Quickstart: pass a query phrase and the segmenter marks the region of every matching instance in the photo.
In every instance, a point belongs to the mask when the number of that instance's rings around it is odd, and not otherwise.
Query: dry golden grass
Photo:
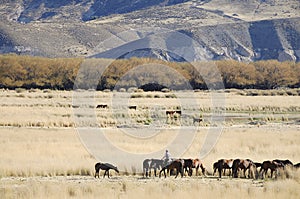
[[[140,176],[126,176],[112,172],[112,179],[93,179],[95,159],[89,154],[81,143],[74,127],[72,111],[72,93],[64,91],[31,92],[25,91],[16,92],[12,91],[5,91],[0,93],[0,154],[0,198],[100,198],[143,198],[181,198],[186,196],[212,198],[220,197],[231,198],[299,198],[300,171],[290,171],[276,179],[257,180],[224,178],[220,182],[214,177],[187,177],[176,179],[172,177],[165,179],[154,178],[144,179]],[[209,173],[212,173],[212,163],[221,158],[249,158],[258,162],[277,158],[290,160],[295,163],[300,162],[300,139],[299,135],[300,127],[295,121],[299,118],[299,111],[300,103],[299,96],[246,96],[232,91],[225,94],[228,113],[236,116],[247,115],[246,120],[241,122],[226,120],[223,133],[212,151],[202,160]],[[162,124],[164,131],[148,140],[134,139],[122,134],[115,128],[108,128],[104,129],[106,137],[121,149],[131,152],[148,153],[165,147],[171,136],[176,136],[177,130],[171,125]],[[132,118],[138,117],[143,118],[147,111],[146,106],[157,105],[175,107],[180,105],[177,98],[130,98],[129,104],[137,104],[140,108],[135,112],[129,112]],[[200,126],[191,145],[181,157],[191,158],[197,158],[209,128],[209,127]],[[194,110],[200,112],[201,107],[205,117],[206,111],[211,105],[210,94],[206,92],[193,93],[201,106]],[[252,117],[262,119],[268,115],[275,117],[272,122],[268,121],[265,125],[250,125],[246,122]],[[98,104],[105,103],[114,93],[96,92],[96,100]],[[110,121],[109,110],[96,110],[98,122]],[[287,117],[289,121],[283,121],[275,119],[282,116]],[[162,93],[149,93],[154,96]],[[192,125],[186,120],[184,124]],[[190,106],[190,111],[195,107]],[[108,117],[104,118],[105,113]]]

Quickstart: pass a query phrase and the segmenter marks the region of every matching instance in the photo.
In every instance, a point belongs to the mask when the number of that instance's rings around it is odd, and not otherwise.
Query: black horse
[[[100,169],[105,170],[103,178],[104,178],[107,173],[109,179],[110,176],[109,175],[109,170],[112,169],[116,171],[118,174],[119,172],[118,168],[108,163],[99,163],[101,162],[95,164],[95,179],[98,176],[99,179],[99,173]]]

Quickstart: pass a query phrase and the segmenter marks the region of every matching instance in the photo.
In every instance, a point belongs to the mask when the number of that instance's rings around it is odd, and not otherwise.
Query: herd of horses
[[[261,163],[253,161],[249,159],[220,159],[213,164],[213,177],[217,171],[219,178],[226,175],[226,174],[235,178],[241,177],[257,179],[260,178],[264,179],[264,178],[268,177],[267,174],[270,169],[271,173],[271,178],[273,178],[274,172],[277,179],[278,174],[288,168],[296,169],[300,169],[300,163],[294,164],[289,160],[281,160],[277,159],[273,160],[268,160]],[[189,177],[193,175],[193,170],[196,170],[195,175],[198,176],[199,174],[199,169],[201,169],[202,174],[205,178],[207,172],[202,162],[198,158],[194,159],[189,159],[173,159],[168,162],[164,160],[160,159],[145,159],[143,162],[143,177],[151,177],[151,171],[153,171],[155,177],[159,176],[159,178],[161,177],[163,172],[165,178],[169,175],[175,175],[176,179],[180,173],[182,178],[186,173]],[[120,172],[117,167],[111,164],[107,163],[99,163],[101,162],[95,164],[95,178],[98,176],[99,179],[99,170],[105,170],[103,178],[107,175],[109,179],[109,170],[111,169],[118,173]]]

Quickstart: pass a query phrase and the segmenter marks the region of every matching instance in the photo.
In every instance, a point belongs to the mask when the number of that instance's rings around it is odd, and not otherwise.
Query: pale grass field
[[[48,129],[38,128],[34,129],[18,128],[2,128],[0,135],[1,150],[0,171],[1,176],[0,183],[0,198],[39,198],[43,197],[52,198],[99,198],[138,198],[142,197],[149,198],[155,197],[170,198],[180,198],[187,195],[191,196],[211,198],[225,196],[225,198],[235,198],[239,196],[246,198],[298,198],[300,194],[299,188],[300,182],[300,171],[293,171],[288,180],[284,177],[277,180],[267,180],[233,179],[226,177],[220,181],[215,177],[187,177],[175,179],[171,177],[165,179],[156,178],[144,179],[141,175],[129,176],[112,172],[112,179],[93,179],[95,160],[89,155],[81,144],[74,129]],[[274,126],[267,127],[229,127],[225,129],[214,149],[207,157],[202,160],[207,169],[209,175],[212,171],[212,163],[221,158],[249,158],[255,161],[260,161],[277,158],[287,158],[295,163],[300,162],[299,150],[300,146],[299,126],[286,127]],[[200,130],[197,134],[191,147],[183,157],[197,157],[205,133]],[[133,151],[141,148],[137,143],[130,139],[125,145],[122,138],[117,138],[113,132],[111,136],[115,143],[126,150]],[[158,142],[156,146],[159,147],[164,143]]]
[[[211,176],[213,162],[221,158],[249,158],[255,161],[260,162],[277,158],[284,159],[289,159],[294,163],[300,162],[300,126],[297,122],[299,115],[300,100],[299,96],[242,96],[231,92],[226,94],[226,108],[231,114],[247,116],[243,121],[226,120],[223,132],[213,150],[202,160],[208,172],[208,177],[199,176],[174,179],[174,177],[145,179],[140,175],[130,175],[111,173],[113,177],[109,179],[94,179],[94,164],[98,161],[89,154],[82,144],[76,132],[72,106],[72,92],[62,91],[43,92],[39,91],[30,93],[26,91],[19,93],[12,91],[2,91],[0,95],[0,154],[0,198],[142,198],[180,198],[184,197],[225,198],[300,198],[300,171],[290,171],[288,179],[284,174],[277,179],[256,180],[246,179],[233,179],[226,177],[221,180]],[[129,98],[129,104],[138,105],[139,109],[135,112],[129,112],[132,121],[136,117],[143,119],[151,106],[167,106],[158,117],[164,121],[157,123],[164,130],[149,140],[135,139],[120,133],[116,127],[104,128],[106,137],[116,146],[126,151],[134,153],[148,153],[159,149],[163,149],[172,137],[176,136],[177,125],[163,124],[167,122],[163,115],[163,111],[170,109],[182,104],[175,98],[164,98]],[[207,125],[200,126],[191,145],[181,157],[185,158],[197,158],[211,124],[207,121]],[[200,109],[189,105],[185,110],[189,113],[197,113],[201,109],[205,114],[210,115],[206,108],[211,107],[210,93],[205,92],[187,94],[187,99],[194,94],[199,102]],[[96,104],[107,103],[113,97],[114,93],[96,92]],[[98,122],[103,124],[107,121],[113,120],[109,114],[109,110],[96,110]],[[266,125],[251,125],[247,123],[255,118],[266,121]],[[183,118],[184,124],[191,125],[190,118]],[[166,95],[162,93],[151,93],[152,95]],[[275,119],[267,120],[270,115]],[[127,122],[125,116],[121,122]],[[82,118],[89,117],[83,113]],[[268,107],[268,111],[261,110]],[[92,111],[96,109],[89,107]],[[281,121],[282,117],[287,118]]]

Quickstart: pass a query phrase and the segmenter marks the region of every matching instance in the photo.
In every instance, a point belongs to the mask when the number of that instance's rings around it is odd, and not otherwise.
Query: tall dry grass
[[[95,159],[88,153],[79,140],[74,127],[74,118],[72,110],[72,92],[60,91],[20,90],[18,91],[0,91],[0,198],[96,198],[100,196],[104,198],[151,198],[155,197],[164,198],[181,198],[187,196],[213,198],[217,197],[268,198],[299,198],[300,171],[288,171],[279,176],[277,180],[271,179],[254,181],[247,179],[231,179],[225,178],[220,181],[212,177],[207,178],[197,177],[178,179],[171,178],[163,179],[154,178],[144,179],[139,176],[132,176],[118,175],[112,171],[112,179],[93,179]],[[212,171],[212,163],[221,158],[249,158],[255,161],[260,162],[277,158],[290,160],[295,163],[300,162],[299,153],[300,149],[299,124],[292,122],[299,119],[299,111],[300,103],[299,96],[253,96],[241,95],[234,91],[226,92],[226,119],[223,133],[213,149],[207,156],[201,159],[210,174]],[[184,99],[174,98],[151,97],[141,98],[129,98],[129,104],[136,104],[139,110],[127,112],[127,106],[120,106],[119,121],[126,123],[126,114],[130,115],[130,120],[139,120],[143,121],[153,114],[157,105],[161,108],[157,118],[164,130],[150,141],[130,138],[114,128],[104,128],[106,137],[117,146],[126,151],[134,153],[147,153],[164,148],[172,136],[176,136],[178,126],[166,124],[165,109],[175,109],[179,106],[186,107],[183,111],[194,116],[203,114],[207,127],[200,126],[191,145],[181,157],[194,158],[199,157],[200,150],[210,127],[208,120],[212,104],[210,94],[206,92],[186,93]],[[110,127],[115,125],[110,108],[106,110],[95,110],[89,103],[86,108],[96,112],[99,124]],[[95,97],[97,104],[107,103],[117,93],[107,92],[87,92],[86,97]],[[248,120],[262,120],[266,117],[267,125],[248,125]],[[246,121],[238,122],[229,118],[233,116],[245,116]],[[190,117],[182,118],[182,125],[192,125]],[[199,106],[186,105],[188,101],[197,99]],[[161,93],[147,93],[152,96],[165,95]],[[81,117],[88,119],[89,115],[83,112]]]
[[[147,199],[154,198],[178,198],[191,197],[196,198],[200,197],[207,198],[299,198],[300,192],[298,188],[300,183],[295,180],[290,180],[266,181],[268,182],[246,180],[242,179],[224,180],[194,178],[174,179],[169,178],[165,179],[142,179],[132,176],[126,177],[109,179],[96,179],[82,177],[48,178],[47,180],[40,178],[32,178],[22,179],[4,180],[0,181],[0,197],[3,198],[87,198],[124,198],[137,199],[142,197]]]

